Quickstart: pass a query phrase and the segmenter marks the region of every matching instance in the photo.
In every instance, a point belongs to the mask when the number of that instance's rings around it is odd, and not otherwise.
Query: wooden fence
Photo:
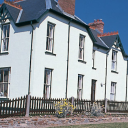
[[[123,113],[127,113],[128,111],[128,102],[119,101],[121,102],[117,101],[107,101],[107,112],[114,112]]]
[[[25,96],[17,99],[7,100],[0,103],[0,118],[12,116],[24,116],[26,113],[28,103],[29,105],[28,109],[29,111],[29,115],[33,115],[48,114],[55,114],[55,105],[59,103],[60,101],[64,101],[64,99],[48,99],[32,97],[30,95],[30,100],[31,101],[27,102],[27,96]],[[68,99],[67,98],[67,102],[70,102],[75,107],[74,112],[77,113],[81,113],[83,111],[90,112],[91,110],[92,102],[89,100],[80,100],[72,98]],[[107,112],[128,112],[128,102],[123,102],[111,101],[107,101]],[[105,105],[105,101],[103,100],[101,101],[95,101],[99,107],[100,106]]]
[[[16,99],[9,100],[1,102],[0,105],[0,118],[2,118],[12,116],[18,116],[25,115],[26,109],[26,102],[27,96],[26,96]]]

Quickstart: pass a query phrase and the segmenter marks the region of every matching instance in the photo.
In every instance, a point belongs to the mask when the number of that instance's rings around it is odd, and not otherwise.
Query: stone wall
[[[98,118],[76,118],[78,117],[70,118],[55,118],[57,117],[53,118],[47,117],[48,118],[42,117],[31,117],[27,118],[23,117],[19,118],[19,117],[17,118],[8,118],[0,119],[0,128],[6,127],[10,128],[14,127],[12,128],[25,127],[34,127],[39,128],[43,126],[43,128],[46,127],[58,126],[71,125],[89,124],[96,123],[103,123],[120,122],[128,122],[128,117],[114,117]]]

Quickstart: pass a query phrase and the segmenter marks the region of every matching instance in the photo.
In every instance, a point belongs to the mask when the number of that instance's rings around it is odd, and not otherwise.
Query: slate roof
[[[102,47],[106,49],[110,49],[109,48],[102,40],[101,41],[99,37],[97,37],[97,33],[98,34],[100,33],[96,30],[91,29],[91,31],[93,35],[96,40],[96,42],[94,42],[94,44]]]
[[[118,35],[110,35],[112,36],[108,36],[100,37],[106,44],[109,48],[111,48],[116,40],[117,36]]]
[[[74,14],[74,16],[64,12],[59,5],[57,1],[53,0],[25,0],[15,3],[22,6],[23,11],[20,18],[19,23],[19,24],[24,22],[33,21],[33,20],[37,21],[48,9],[46,1],[49,1],[51,5],[51,8],[50,9],[63,15],[67,17],[71,18],[76,21],[82,24],[86,25],[88,25],[76,16]],[[3,5],[5,5],[10,13],[10,14],[12,17],[14,22],[16,23],[16,21],[18,17],[20,10],[7,4],[3,3]]]

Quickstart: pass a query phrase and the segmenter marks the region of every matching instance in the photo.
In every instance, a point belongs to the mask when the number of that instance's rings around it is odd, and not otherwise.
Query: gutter
[[[30,60],[29,73],[29,82],[28,91],[28,95],[30,95],[30,91],[31,79],[31,68],[32,58],[33,44],[33,34],[34,28],[31,20],[32,33],[31,36],[31,43],[30,56]]]
[[[65,98],[67,98],[67,91],[68,83],[68,79],[69,65],[69,50],[70,36],[70,24],[72,20],[71,18],[68,24],[68,47],[67,60],[67,67],[66,80],[66,87]]]

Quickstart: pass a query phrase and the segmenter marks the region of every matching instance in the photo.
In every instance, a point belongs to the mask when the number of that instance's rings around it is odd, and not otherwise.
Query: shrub
[[[56,117],[57,116],[59,118],[63,118],[70,115],[72,113],[73,113],[74,108],[72,104],[66,99],[63,100],[62,100],[57,104],[55,104]]]
[[[99,106],[96,102],[94,102],[91,109],[91,115],[94,116],[103,116],[104,114],[103,113],[103,109],[104,105],[101,106],[103,107]]]

